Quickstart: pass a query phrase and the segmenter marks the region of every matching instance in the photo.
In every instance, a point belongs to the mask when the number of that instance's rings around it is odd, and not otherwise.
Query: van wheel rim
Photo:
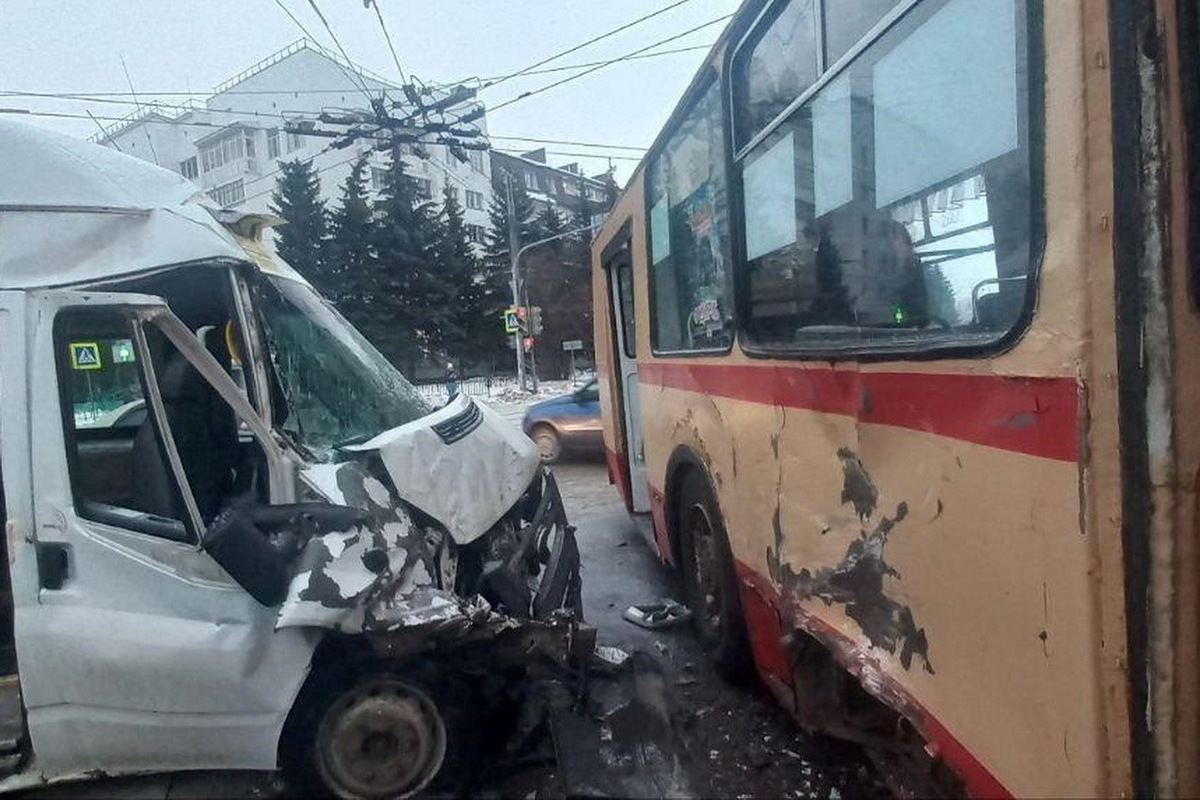
[[[719,578],[714,529],[707,510],[702,504],[695,504],[688,513],[688,530],[691,539],[693,559],[692,568],[695,579],[697,608],[693,609],[701,624],[704,633],[715,641],[720,636],[721,628],[722,591]]]
[[[421,690],[398,679],[378,678],[363,683],[339,697],[324,715],[317,736],[317,766],[327,785],[343,798],[407,797],[427,786],[441,768],[445,755],[447,738],[444,724],[433,701]]]

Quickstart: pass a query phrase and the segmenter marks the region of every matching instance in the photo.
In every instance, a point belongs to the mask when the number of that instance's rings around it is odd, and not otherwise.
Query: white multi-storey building
[[[193,180],[220,206],[259,212],[268,212],[282,161],[310,159],[320,179],[322,196],[332,208],[354,161],[366,154],[369,160],[368,189],[374,195],[382,186],[387,157],[365,140],[344,149],[329,149],[332,139],[284,131],[284,125],[313,119],[322,111],[368,110],[368,99],[386,92],[391,100],[403,100],[404,94],[396,85],[307,40],[300,40],[219,85],[203,104],[170,105],[150,104],[94,136],[92,140],[173,170]],[[464,210],[471,239],[482,244],[489,224],[488,209],[492,194],[490,156],[486,152],[468,151],[469,160],[464,163],[452,156],[444,145],[422,145],[427,157],[418,157],[411,146],[400,146],[408,173],[415,179],[420,197],[441,203],[444,188],[448,186]],[[485,117],[471,123],[486,132]],[[455,109],[455,114],[468,110],[469,105]]]

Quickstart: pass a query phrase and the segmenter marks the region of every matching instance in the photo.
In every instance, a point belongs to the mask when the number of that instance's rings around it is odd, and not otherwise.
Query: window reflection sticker
[[[851,95],[849,79],[844,76],[829,83],[814,99],[812,105],[812,123],[813,127],[815,215],[819,217],[849,202],[853,197],[852,168]]]
[[[1012,0],[952,0],[878,61],[874,68],[875,172],[877,206],[881,208],[1017,148],[1018,142],[1016,31],[1016,13]]]
[[[794,135],[789,132],[766,152],[747,166],[743,176],[745,211],[746,259],[752,260],[793,243],[797,238],[797,220]]]
[[[650,218],[652,263],[657,264],[670,255],[670,242],[669,209],[668,200],[665,196],[651,208]]]

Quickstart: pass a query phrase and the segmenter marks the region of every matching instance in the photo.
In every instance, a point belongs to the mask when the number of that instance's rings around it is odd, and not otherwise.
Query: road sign
[[[515,307],[510,307],[505,310],[503,315],[505,330],[506,333],[517,333],[521,330],[518,312]]]
[[[91,342],[73,342],[69,344],[73,368],[77,370],[98,370],[102,368],[99,343]]]
[[[564,340],[562,343],[562,349],[569,352],[576,351],[583,351],[583,341],[577,339],[575,340]]]

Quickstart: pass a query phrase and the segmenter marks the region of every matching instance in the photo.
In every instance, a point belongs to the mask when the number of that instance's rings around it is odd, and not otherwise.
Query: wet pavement
[[[633,655],[631,662],[608,678],[594,682],[592,715],[601,718],[598,755],[573,759],[577,776],[561,776],[553,768],[544,770],[538,781],[529,775],[496,791],[500,795],[547,797],[565,794],[652,797],[856,797],[891,797],[862,752],[852,745],[803,734],[760,685],[734,686],[724,681],[709,667],[689,624],[653,631],[626,622],[621,615],[629,604],[655,602],[665,597],[682,599],[673,571],[662,566],[608,482],[603,464],[579,462],[559,464],[555,469],[570,520],[577,526],[583,566],[584,615],[597,629],[598,644],[618,647]]]

